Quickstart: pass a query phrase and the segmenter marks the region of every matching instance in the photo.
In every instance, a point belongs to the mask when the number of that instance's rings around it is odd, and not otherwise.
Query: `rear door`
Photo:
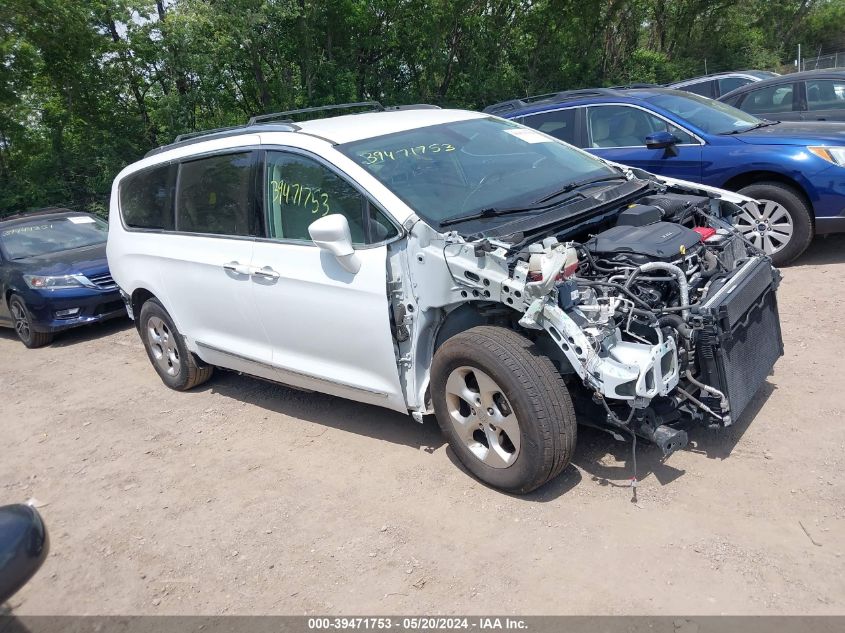
[[[803,116],[804,120],[815,121],[845,121],[845,79],[815,79],[804,82],[806,93],[806,106]]]
[[[272,150],[265,153],[262,187],[266,211],[267,239],[257,239],[253,256],[253,294],[261,324],[272,347],[272,361],[282,382],[406,412],[407,408],[400,384],[387,298],[387,243],[400,237],[400,230],[347,177],[314,155],[292,150]],[[314,245],[307,230],[312,222],[331,213],[346,216],[361,267],[357,273],[350,273],[340,266],[335,257]]]
[[[580,131],[583,108],[575,107],[564,108],[531,114],[521,117],[520,122],[565,142],[579,147],[583,145]]]
[[[693,134],[661,116],[634,105],[608,104],[587,107],[585,123],[588,151],[608,160],[640,168],[650,172],[693,181],[700,180],[701,170],[702,144]],[[647,149],[645,138],[658,131],[669,131],[681,141],[674,147],[675,151],[660,149]]]
[[[772,120],[792,121],[801,120],[802,116],[798,83],[785,83],[765,86],[746,92],[737,107],[746,112],[761,118]]]
[[[263,234],[263,223],[255,192],[258,163],[258,151],[238,149],[180,162],[176,186],[175,231],[162,240],[162,279],[166,292],[167,307],[183,334],[194,342],[202,358],[207,362],[258,375],[270,375],[271,350],[265,334],[258,321],[252,294],[251,266],[255,236]]]

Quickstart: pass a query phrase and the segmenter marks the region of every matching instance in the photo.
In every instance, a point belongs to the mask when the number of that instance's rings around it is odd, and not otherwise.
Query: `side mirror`
[[[361,263],[352,245],[351,235],[347,218],[339,214],[331,214],[317,220],[308,227],[310,237],[317,246],[335,256],[339,264],[347,271],[354,274],[360,270]]]
[[[666,149],[680,143],[680,139],[674,135],[667,131],[659,131],[645,138],[645,142],[648,149]]]
[[[17,504],[0,507],[0,603],[5,602],[27,582],[41,566],[47,555],[49,548],[49,542],[45,525],[36,509],[27,505]]]

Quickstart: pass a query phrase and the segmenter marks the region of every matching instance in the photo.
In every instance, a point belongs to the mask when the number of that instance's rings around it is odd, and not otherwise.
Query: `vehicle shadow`
[[[87,343],[93,340],[128,330],[133,326],[133,322],[127,317],[119,317],[102,322],[71,329],[57,334],[50,347],[67,347]]]
[[[71,329],[57,333],[54,339],[47,347],[66,347],[85,343],[129,329],[134,323],[127,318],[119,317],[102,322]],[[18,336],[12,328],[0,328],[0,338],[19,342]]]
[[[416,423],[410,417],[382,408],[314,392],[306,392],[256,378],[220,370],[208,384],[197,388],[249,403],[272,413],[288,416],[323,426],[432,453],[446,443],[433,416],[425,416],[423,424]],[[536,502],[550,502],[567,493],[582,481],[584,473],[602,486],[628,488],[633,474],[632,443],[628,435],[621,441],[601,429],[579,424],[577,445],[570,465],[556,478],[532,493],[525,495],[510,495],[517,499]],[[738,420],[727,429],[714,429],[693,425],[688,428],[690,443],[685,450],[712,459],[727,459],[776,387],[767,381]],[[657,447],[639,438],[636,449],[637,477],[640,481],[652,474],[660,485],[668,485],[685,474],[685,470],[673,466]],[[468,477],[475,479],[463,466],[451,448],[446,447],[447,458]]]
[[[799,257],[789,268],[805,266],[833,264],[845,263],[845,234],[834,234],[815,238],[806,252]]]
[[[578,443],[573,463],[601,485],[616,487],[628,487],[633,474],[633,450],[631,438],[623,434],[623,441],[617,440],[609,433],[597,428],[580,425]],[[730,427],[711,429],[701,425],[690,424],[687,428],[689,443],[684,451],[702,455],[711,459],[727,459],[777,387],[766,381],[740,417]],[[667,485],[684,475],[686,471],[672,465],[671,454],[667,459],[655,445],[638,438],[636,449],[637,479],[642,480],[650,475],[654,476],[660,485]]]
[[[418,449],[431,453],[441,447],[445,442],[433,416],[425,416],[423,424],[416,423],[411,417],[383,408],[315,392],[306,392],[268,381],[227,371],[217,371],[211,381],[195,390],[205,390],[237,400],[243,401],[270,412],[287,416],[326,427]]]

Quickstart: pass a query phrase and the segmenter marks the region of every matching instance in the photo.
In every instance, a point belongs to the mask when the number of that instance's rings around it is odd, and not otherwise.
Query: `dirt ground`
[[[148,362],[136,332],[127,320],[66,334],[43,350],[26,350],[7,329],[0,331],[0,504],[37,499],[52,536],[51,553],[42,570],[10,602],[17,614],[812,614],[845,614],[845,424],[845,300],[845,235],[816,241],[807,255],[786,270],[780,298],[786,353],[745,418],[727,432],[693,431],[691,447],[663,462],[649,445],[638,450],[641,484],[636,505],[630,501],[630,445],[582,427],[574,463],[555,481],[528,497],[511,497],[478,484],[457,466],[432,420],[422,425],[393,412],[221,372],[197,391],[179,394],[164,387]]]

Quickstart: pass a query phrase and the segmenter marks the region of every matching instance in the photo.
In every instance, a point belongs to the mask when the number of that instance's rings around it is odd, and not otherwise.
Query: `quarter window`
[[[696,142],[690,134],[663,119],[638,108],[623,106],[602,106],[588,108],[587,118],[592,148],[629,147],[645,146],[645,139],[656,132],[667,131],[676,136],[682,144],[690,144]]]
[[[169,165],[163,165],[132,174],[123,179],[120,185],[120,206],[125,224],[132,228],[172,230],[174,226],[173,205],[173,183],[175,179],[175,168]]]
[[[794,84],[789,84],[785,85],[779,85],[769,86],[749,92],[741,104],[741,109],[746,112],[753,114],[761,114],[785,112],[789,112],[793,110],[793,96]]]
[[[807,104],[810,111],[828,110],[835,109],[845,109],[845,81],[829,80],[814,80],[806,82],[807,94]]]
[[[347,218],[353,243],[360,244],[380,242],[396,235],[398,231],[378,210],[372,207],[364,196],[338,174],[313,159],[293,153],[268,152],[265,176],[265,194],[268,212],[269,236],[276,239],[311,241],[308,227],[317,219],[332,214],[340,214]]]
[[[565,142],[572,144],[576,143],[575,129],[577,109],[572,108],[567,109],[541,113],[524,117],[524,123],[529,126]]]
[[[180,168],[177,202],[178,215],[177,230],[187,232],[239,236],[255,235],[257,229],[251,191],[253,155],[247,152],[214,156],[183,163]]]

